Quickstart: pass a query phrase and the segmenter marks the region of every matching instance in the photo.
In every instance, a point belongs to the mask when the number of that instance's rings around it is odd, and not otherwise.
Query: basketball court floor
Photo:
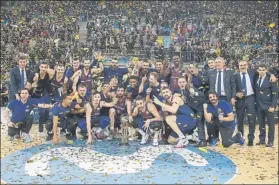
[[[169,145],[163,145],[155,147],[149,144],[143,146],[134,141],[129,141],[129,146],[119,146],[119,138],[112,141],[98,141],[94,144],[90,145],[86,145],[84,140],[79,140],[70,145],[66,143],[62,136],[58,145],[54,146],[45,143],[45,139],[37,137],[38,125],[33,125],[31,132],[32,142],[27,144],[20,140],[16,140],[12,142],[8,141],[7,134],[7,126],[1,123],[1,183],[18,184],[81,184],[87,183],[92,184],[201,184],[278,184],[278,123],[276,129],[274,148],[268,148],[257,146],[249,147],[236,144],[229,148],[224,148],[221,146],[201,148],[196,148],[190,145],[182,149],[176,149]],[[258,141],[258,126],[257,129],[255,143]]]

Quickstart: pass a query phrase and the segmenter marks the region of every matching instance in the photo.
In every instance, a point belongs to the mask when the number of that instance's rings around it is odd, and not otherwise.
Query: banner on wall
[[[169,36],[164,36],[163,44],[164,48],[169,48],[169,47],[171,43],[171,37]]]

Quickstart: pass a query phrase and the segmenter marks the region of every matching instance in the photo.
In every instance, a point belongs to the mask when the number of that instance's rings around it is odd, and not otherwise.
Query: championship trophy
[[[128,142],[128,137],[129,133],[128,131],[129,121],[128,116],[127,114],[123,114],[120,119],[121,125],[120,124],[121,128],[122,134],[120,146],[123,145],[129,145]]]

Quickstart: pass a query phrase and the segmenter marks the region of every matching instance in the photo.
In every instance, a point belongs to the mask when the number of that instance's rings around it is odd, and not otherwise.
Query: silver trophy
[[[129,133],[128,130],[129,122],[128,115],[124,114],[123,114],[120,119],[121,124],[121,128],[122,134],[120,146],[123,145],[129,145],[128,142],[128,137]]]

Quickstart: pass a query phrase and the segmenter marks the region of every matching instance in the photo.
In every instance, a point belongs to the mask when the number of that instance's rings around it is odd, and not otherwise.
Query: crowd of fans
[[[184,78],[187,82],[186,88],[190,96],[175,102],[182,105],[202,101],[207,99],[208,84],[213,87],[209,73],[214,70],[215,65],[224,70],[236,72],[241,71],[239,61],[247,62],[246,68],[266,70],[266,67],[258,64],[269,64],[268,76],[273,84],[278,74],[278,59],[273,54],[271,60],[266,56],[272,53],[278,54],[278,25],[275,21],[278,15],[277,8],[277,2],[235,2],[167,1],[163,3],[159,1],[125,1],[121,2],[105,1],[78,1],[48,2],[40,1],[35,3],[28,2],[15,2],[3,9],[1,17],[1,87],[3,94],[7,95],[9,90],[9,101],[15,98],[20,100],[15,82],[16,78],[22,79],[23,84],[16,84],[27,88],[32,98],[51,98],[51,102],[63,101],[67,108],[67,97],[60,94],[76,92],[85,87],[88,97],[94,99],[96,94],[91,96],[92,92],[103,89],[103,93],[99,93],[102,98],[100,108],[105,107],[110,108],[107,116],[112,120],[116,113],[112,111],[117,109],[117,98],[122,101],[123,94],[117,94],[120,89],[126,92],[130,103],[126,104],[129,117],[137,117],[138,113],[128,110],[135,107],[135,101],[149,102],[151,98],[156,105],[148,111],[153,114],[154,121],[160,121],[153,109],[173,111],[164,108],[159,100],[154,98],[151,94],[166,98],[172,94],[180,94],[178,80]],[[131,61],[125,68],[117,68],[117,58],[109,59],[111,67],[103,67],[103,60],[108,50],[114,50],[117,56],[134,55],[140,54],[139,62]],[[87,38],[86,43],[80,42],[80,22],[87,22]],[[40,125],[39,132],[42,133],[43,123],[47,122],[46,112],[42,111],[40,115]],[[167,48],[161,40],[168,35],[171,39],[170,44]],[[234,98],[229,95],[225,95],[227,102],[234,106]],[[16,67],[19,63],[19,68],[24,68],[23,76],[18,76]],[[180,132],[176,132],[179,137],[180,146],[185,139]],[[200,146],[205,146],[205,138],[199,135]],[[29,74],[24,65],[27,61],[27,66],[33,72]],[[171,127],[171,115],[165,122]],[[198,116],[202,111],[199,107],[194,113]],[[187,102],[187,98],[193,99],[193,95],[198,97],[191,102]],[[198,69],[198,64],[205,64],[203,69]],[[239,133],[237,142],[243,143],[239,139],[243,137]],[[114,129],[114,123],[110,124],[110,130]],[[205,114],[205,119],[210,121],[209,116]],[[140,132],[144,141],[146,135]],[[272,93],[277,93],[277,89],[272,89]],[[137,86],[131,85],[134,79]],[[221,94],[211,93],[214,97]],[[202,126],[197,123],[200,132]],[[243,134],[240,123],[239,131]],[[249,142],[254,139],[248,136]],[[47,108],[40,104],[39,108]],[[230,72],[230,78],[235,78]],[[136,97],[142,94],[144,98]],[[231,82],[234,87],[236,82]],[[109,137],[114,136],[111,132]],[[38,85],[40,79],[42,84]]]

